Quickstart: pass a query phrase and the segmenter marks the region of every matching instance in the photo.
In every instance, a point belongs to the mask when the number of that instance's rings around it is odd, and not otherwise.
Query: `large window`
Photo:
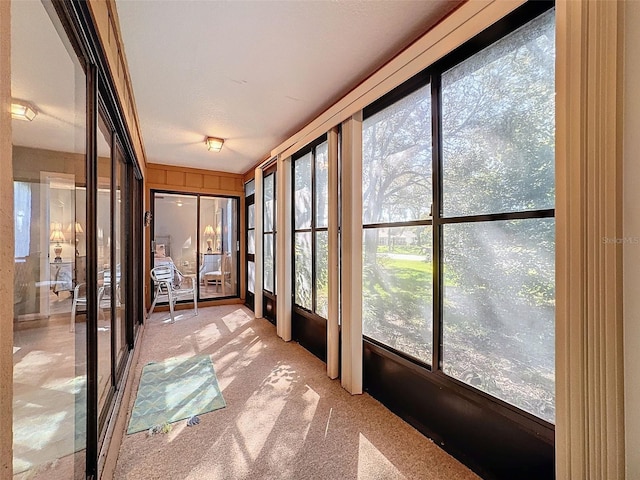
[[[255,231],[256,227],[255,220],[255,181],[251,180],[245,184],[245,200],[246,234],[246,250],[245,254],[246,258],[246,276],[247,280],[246,287],[246,303],[252,310],[254,306],[255,284]]]
[[[323,138],[299,154],[294,160],[294,193],[293,197],[294,225],[294,277],[295,305],[326,319],[328,311],[328,266],[327,262],[328,248],[328,142]]]
[[[406,357],[430,364],[430,368],[549,422],[554,423],[554,229],[554,92],[555,65],[554,12],[550,10],[482,50],[459,50],[365,110],[363,129],[363,224],[364,228],[363,333],[371,340]]]
[[[363,124],[363,224],[364,228],[363,299],[363,334],[388,346],[430,365],[432,353],[432,314],[433,310],[432,291],[433,268],[432,259],[432,232],[430,212],[432,200],[431,103],[430,85],[426,84],[394,103],[367,117]]]
[[[265,291],[271,294],[276,294],[275,262],[276,228],[276,204],[275,183],[276,175],[274,170],[264,177],[264,214],[263,218],[264,226],[263,230],[264,268],[264,281],[263,286]]]

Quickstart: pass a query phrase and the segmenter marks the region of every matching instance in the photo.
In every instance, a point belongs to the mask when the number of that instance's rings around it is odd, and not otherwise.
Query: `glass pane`
[[[247,285],[248,287],[248,291],[252,293],[255,293],[255,263],[251,261],[250,260],[247,264],[248,274],[248,281]]]
[[[316,232],[316,255],[315,259],[316,263],[316,313],[320,316],[326,318],[328,317],[328,232],[325,231]]]
[[[328,142],[325,142],[316,147],[316,169],[315,173],[316,189],[315,205],[316,223],[316,227],[328,227]]]
[[[312,250],[311,239],[311,232],[295,233],[295,262],[294,266],[295,276],[294,280],[295,284],[295,304],[312,311]]]
[[[103,412],[108,406],[107,402],[113,381],[111,375],[111,359],[112,339],[111,330],[112,326],[111,317],[112,278],[111,244],[112,240],[111,223],[111,179],[112,175],[111,150],[111,133],[100,116],[98,139],[97,143],[98,151],[98,189],[97,212],[97,230],[98,256],[97,260],[98,282],[97,302],[98,308],[98,364],[99,390],[98,394],[99,402],[99,412]]]
[[[173,194],[157,192],[154,196],[154,266],[166,264],[172,264],[185,275],[196,275],[198,266],[197,261],[197,197],[193,195]]]
[[[311,152],[294,161],[294,193],[293,204],[295,218],[294,225],[295,229],[311,228],[311,217],[312,213],[311,206],[312,197],[311,182]]]
[[[126,178],[127,170],[121,153],[118,149],[115,161],[116,172],[115,185],[116,189],[115,193],[116,197],[114,216],[115,233],[113,238],[116,238],[115,252],[116,278],[114,282],[113,291],[116,306],[114,323],[115,337],[115,349],[118,369],[125,356],[127,351],[126,336],[126,281],[127,271],[125,261],[125,249],[127,246],[127,231],[123,227],[126,216],[126,209],[129,203],[124,195],[124,191],[126,184]]]
[[[247,247],[247,253],[250,254],[255,254],[255,230],[248,230],[247,233],[248,244]]]
[[[363,334],[429,364],[432,362],[433,294],[432,230],[430,226],[365,229],[363,235]]]
[[[255,182],[253,179],[251,180],[245,184],[245,196],[248,197],[254,194],[255,192]]]
[[[9,459],[3,458],[2,478],[85,478],[87,339],[86,304],[86,115],[86,76],[68,40],[58,34],[65,31],[55,15],[49,16],[42,2],[11,2],[11,97],[28,102],[37,116],[30,121],[16,118],[12,120],[12,159],[2,158],[2,166],[11,161],[13,166],[14,261],[13,278],[6,278],[6,265],[2,264],[5,282],[13,282],[13,297],[2,299],[13,303],[13,472],[5,470]],[[4,374],[10,374],[8,366],[4,365]],[[2,232],[2,239],[6,241],[8,232]]]
[[[363,224],[396,222],[425,219],[429,217],[432,198],[431,107],[430,86],[427,85],[363,121]]]
[[[450,70],[442,75],[443,189],[443,211],[446,216],[456,216],[554,208],[555,48],[554,12],[550,11]]]
[[[529,219],[523,220],[444,225],[444,240],[443,369],[445,373],[542,418],[553,423],[555,414],[554,393],[555,382],[554,319],[555,292],[554,283],[554,219]]]
[[[200,286],[200,298],[205,299],[237,295],[237,256],[236,252],[237,232],[237,199],[222,197],[202,197],[200,199],[200,225],[202,230],[200,238],[200,254],[198,270],[198,279]],[[196,270],[188,272],[195,274]]]
[[[274,291],[274,254],[273,250],[274,246],[274,234],[264,234],[264,289],[271,293],[275,292]]]
[[[274,208],[275,204],[274,185],[275,174],[271,174],[266,176],[264,180],[264,232],[272,232],[274,229]]]
[[[247,228],[251,229],[255,228],[255,204],[250,204],[248,207],[248,224]]]

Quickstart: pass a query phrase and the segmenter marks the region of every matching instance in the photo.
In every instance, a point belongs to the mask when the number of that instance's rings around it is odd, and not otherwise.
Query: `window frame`
[[[277,174],[276,163],[264,171],[263,182],[263,186],[268,177],[272,177],[273,184],[271,212],[272,224],[272,228],[268,230],[266,227],[267,209],[267,204],[265,196],[267,190],[263,188],[263,249],[266,244],[264,240],[267,235],[272,235],[273,240],[272,249],[273,275],[273,290],[266,289],[266,278],[265,257],[263,254],[263,294],[275,300],[277,293],[277,275],[276,271],[277,259],[276,247],[277,231],[277,223],[276,219],[277,211]]]
[[[317,313],[317,274],[316,270],[317,252],[316,232],[328,232],[328,225],[320,228],[316,224],[316,200],[317,196],[316,187],[316,153],[317,147],[328,141],[328,135],[325,133],[294,154],[291,161],[292,175],[291,187],[292,209],[291,207],[292,243],[295,246],[296,233],[311,233],[311,302],[312,308],[308,309],[296,303],[296,270],[295,253],[291,268],[292,282],[292,306],[295,312],[305,316],[311,316],[325,320],[327,318]],[[296,228],[295,217],[295,181],[296,161],[310,153],[311,155],[311,197],[310,201],[311,211],[311,219],[309,227],[301,228]]]
[[[432,217],[428,220],[381,223],[363,223],[363,230],[376,228],[431,225],[433,242],[432,252],[433,264],[433,322],[432,365],[427,364],[404,352],[363,334],[363,341],[381,354],[392,359],[441,385],[446,385],[467,398],[479,403],[483,407],[499,411],[512,420],[525,427],[538,432],[548,441],[552,442],[555,434],[555,425],[533,414],[445,373],[443,369],[443,274],[442,269],[443,253],[443,231],[445,225],[460,223],[473,223],[511,220],[555,218],[555,208],[549,208],[471,215],[443,216],[442,133],[442,93],[441,78],[444,73],[555,7],[553,2],[528,2],[502,20],[467,42],[363,109],[363,119],[369,118],[406,97],[420,88],[431,85],[432,188]]]

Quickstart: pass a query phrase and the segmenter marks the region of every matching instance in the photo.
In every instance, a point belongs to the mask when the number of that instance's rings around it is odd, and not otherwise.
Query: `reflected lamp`
[[[208,237],[206,241],[208,246],[207,251],[207,253],[212,253],[213,249],[212,251],[213,239],[210,237],[214,234],[214,230],[212,226],[210,224],[206,226],[204,231],[204,235]]]
[[[65,241],[64,235],[62,231],[62,225],[58,223],[55,223],[51,231],[50,240],[53,244],[55,241],[54,250],[55,255],[54,263],[58,263],[62,262],[61,254],[62,252],[62,247],[61,242]]]
[[[33,105],[28,102],[20,100],[13,99],[11,105],[11,112],[12,118],[25,121],[32,121],[37,115],[37,111]]]

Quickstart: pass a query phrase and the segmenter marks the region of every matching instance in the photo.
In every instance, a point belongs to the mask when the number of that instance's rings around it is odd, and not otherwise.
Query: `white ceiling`
[[[460,1],[428,0],[413,1],[397,0],[329,0],[221,1],[166,0],[146,1],[117,0],[117,8],[148,162],[240,173],[244,173],[272,150],[389,60],[453,9]],[[208,152],[204,143],[205,135],[226,138],[221,153]]]

